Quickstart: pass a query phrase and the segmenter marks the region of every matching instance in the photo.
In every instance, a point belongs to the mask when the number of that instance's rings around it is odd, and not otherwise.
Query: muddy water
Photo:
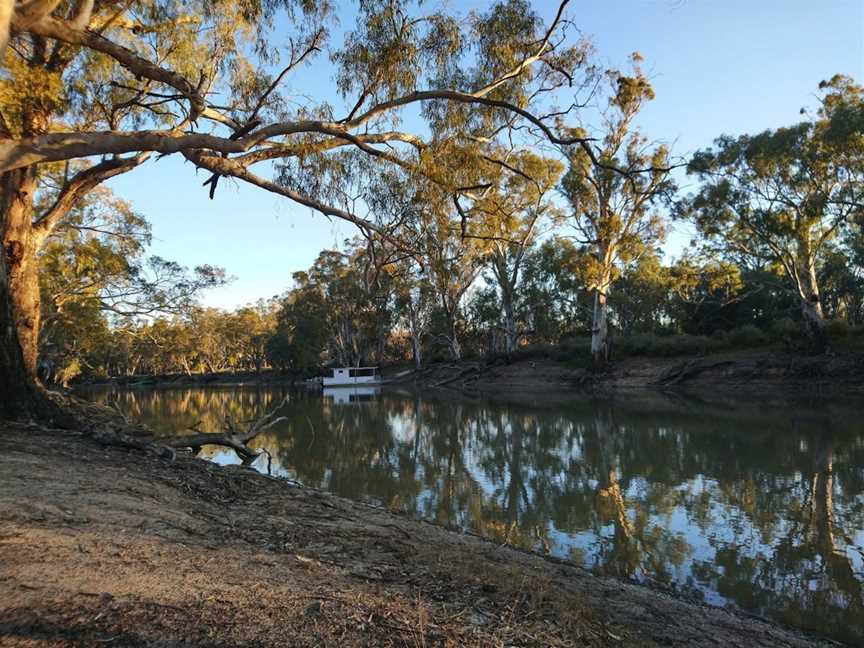
[[[273,459],[261,458],[254,467],[349,497],[366,499],[447,525],[474,531],[499,541],[571,559],[595,571],[665,587],[712,605],[734,607],[853,644],[864,644],[864,403],[730,401],[716,402],[644,394],[607,400],[569,397],[514,403],[384,391],[372,394],[292,392],[282,414],[288,418],[252,444],[267,449]],[[126,414],[167,433],[198,423],[204,431],[220,430],[220,417],[250,420],[279,403],[286,392],[281,388],[196,388],[88,392],[94,400],[115,402]],[[219,463],[237,462],[232,453],[207,447],[202,453]]]

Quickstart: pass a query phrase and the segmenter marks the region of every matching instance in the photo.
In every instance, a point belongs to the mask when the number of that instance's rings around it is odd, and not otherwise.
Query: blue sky
[[[643,67],[651,77],[658,98],[644,109],[639,124],[649,137],[671,143],[675,154],[683,155],[710,144],[717,135],[753,132],[797,122],[801,106],[812,105],[817,82],[840,72],[864,82],[864,0],[575,0],[568,12],[580,30],[594,42],[598,63],[624,67],[630,52],[639,51],[644,57]],[[338,245],[353,229],[261,190],[222,181],[214,201],[200,185],[207,177],[174,155],[112,181],[112,188],[152,222],[154,238],[151,252],[190,266],[207,263],[223,266],[236,280],[203,296],[206,305],[230,308],[281,293],[290,286],[292,273],[308,267],[321,249]],[[292,82],[297,91],[342,105],[334,92],[333,71],[325,57],[301,72]],[[537,0],[533,3],[542,16],[552,18],[558,2]],[[486,2],[451,2],[449,8],[461,12],[485,6]],[[686,230],[675,233],[668,248],[674,254],[688,238]],[[353,15],[347,2],[340,27],[349,28]]]

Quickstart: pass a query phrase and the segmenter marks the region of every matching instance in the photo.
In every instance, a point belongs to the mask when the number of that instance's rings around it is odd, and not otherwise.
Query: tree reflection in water
[[[764,403],[725,403],[717,405],[647,395],[625,401],[586,399],[534,406],[456,399],[437,399],[387,392],[370,402],[341,404],[312,393],[296,391],[282,414],[289,419],[253,442],[272,452],[274,472],[344,496],[364,498],[514,545],[572,558],[597,571],[629,578],[659,582],[718,605],[730,604],[843,640],[864,642],[864,427],[855,404],[774,408]],[[226,412],[239,421],[252,419],[276,405],[285,394],[280,388],[202,388],[92,393],[98,401],[114,400],[127,414],[167,433],[199,422],[202,430],[217,431]],[[205,454],[223,463],[234,458],[220,449],[205,449]]]

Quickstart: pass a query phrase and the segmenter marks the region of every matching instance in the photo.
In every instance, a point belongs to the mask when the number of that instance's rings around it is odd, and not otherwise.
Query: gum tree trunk
[[[451,358],[452,360],[457,361],[461,360],[462,356],[462,352],[461,345],[458,338],[457,327],[457,319],[454,313],[448,316],[449,322],[450,335],[448,341]]]
[[[40,300],[36,251],[37,245],[32,226],[32,201],[37,182],[31,169],[22,169],[3,174],[0,178],[0,268],[0,418],[52,418],[58,413],[38,382],[36,373],[37,363]]]
[[[801,300],[802,318],[806,334],[814,350],[820,352],[825,350],[828,345],[828,340],[826,326],[820,303],[818,300],[818,294],[814,296],[804,297]]]
[[[417,370],[421,369],[422,365],[422,351],[421,340],[420,335],[416,334],[412,329],[411,335],[413,358],[414,358],[415,368]]]
[[[608,315],[607,290],[605,286],[595,289],[595,297],[593,313],[592,328],[591,347],[592,363],[595,368],[601,368],[605,366],[608,360]]]
[[[816,272],[815,258],[807,244],[805,251],[805,263],[806,273],[803,281],[799,282],[799,295],[802,312],[802,319],[805,331],[814,351],[821,352],[828,348],[828,340],[826,326]]]
[[[502,305],[504,325],[505,345],[505,351],[508,356],[512,354],[516,349],[518,340],[518,336],[513,305],[513,295],[508,289],[502,292]]]
[[[603,369],[607,364],[609,359],[608,320],[608,293],[611,283],[613,264],[615,256],[615,248],[607,243],[599,245],[597,256],[600,269],[597,285],[594,290],[594,303],[592,323],[591,348],[592,364],[594,370]]]

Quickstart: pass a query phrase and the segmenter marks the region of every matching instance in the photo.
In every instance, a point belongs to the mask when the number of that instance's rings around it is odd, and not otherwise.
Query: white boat
[[[345,367],[341,368],[334,368],[330,377],[323,377],[321,383],[325,387],[372,385],[380,384],[381,378],[377,367]]]

